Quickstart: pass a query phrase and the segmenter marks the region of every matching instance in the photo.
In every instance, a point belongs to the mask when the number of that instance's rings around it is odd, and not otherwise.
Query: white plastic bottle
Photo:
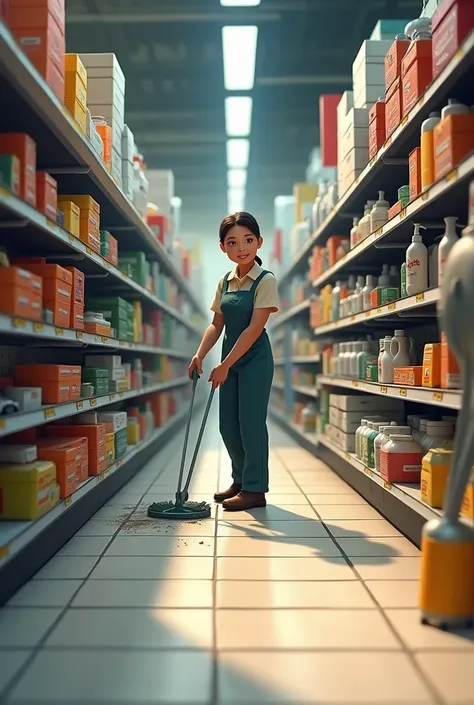
[[[381,288],[390,287],[391,285],[391,279],[389,271],[389,265],[387,264],[383,264],[381,275],[378,278],[378,287],[383,287]]]
[[[393,384],[393,358],[391,352],[391,346],[392,336],[385,336],[384,340],[383,351],[379,352],[378,367],[378,382],[382,384]]]
[[[451,216],[445,218],[446,227],[444,235],[439,244],[438,251],[438,285],[441,286],[445,267],[449,254],[456,243],[458,239],[456,229],[457,217]]]
[[[370,216],[372,205],[368,205],[374,202],[369,202],[365,205],[364,214],[358,224],[359,242],[365,240],[370,234]]]
[[[412,242],[407,249],[406,254],[406,285],[407,295],[410,296],[423,292],[428,288],[428,251],[422,240],[420,233],[421,225],[417,223],[414,226],[414,233],[412,237]]]
[[[372,209],[370,216],[371,227],[370,231],[373,232],[384,225],[388,222],[388,213],[390,206],[389,202],[385,200],[385,195],[384,191],[379,191],[379,197]]]
[[[374,276],[370,274],[366,276],[365,285],[362,290],[363,306],[363,310],[366,311],[371,308],[370,297],[371,293],[376,286],[375,280]]]
[[[350,232],[350,248],[352,249],[358,244],[359,240],[359,232],[358,225],[360,221],[360,217],[354,217],[353,220],[353,226]]]

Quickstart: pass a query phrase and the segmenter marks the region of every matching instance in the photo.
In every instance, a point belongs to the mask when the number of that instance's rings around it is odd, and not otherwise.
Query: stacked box
[[[115,54],[108,53],[100,54],[80,54],[80,58],[87,71],[88,77],[88,107],[93,117],[98,116],[103,117],[111,128],[112,135],[111,140],[111,175],[118,186],[122,187],[122,136],[124,128],[125,102],[125,78]]]
[[[174,196],[174,176],[172,171],[168,170],[147,170],[148,190],[148,200],[157,205],[160,211],[165,214],[167,218],[171,218],[172,214],[172,200]]]
[[[133,200],[134,182],[134,159],[136,152],[136,148],[133,134],[128,126],[125,124],[122,136],[122,188],[125,194],[131,201]]]
[[[129,273],[132,279],[143,287],[147,287],[148,285],[150,274],[150,265],[143,251],[136,251],[132,252],[121,252],[118,260],[120,270]]]
[[[350,91],[346,91],[339,102],[337,112],[338,134],[338,190],[340,198],[346,192],[368,163],[369,153],[368,144],[369,108],[354,108],[354,94]]]
[[[127,450],[128,440],[127,431],[127,427],[126,427],[115,433],[115,458],[118,459],[122,458],[125,454]]]
[[[83,134],[87,134],[87,73],[78,55],[76,54],[66,54],[65,59],[65,104],[74,119],[78,125],[80,130]]]
[[[133,304],[117,296],[113,297],[94,297],[88,298],[87,303],[88,309],[101,313],[110,323],[115,332],[115,336],[121,340],[133,342]]]
[[[354,108],[371,108],[379,98],[385,96],[385,57],[392,44],[392,40],[365,40],[362,44],[352,67],[354,100]]]
[[[82,371],[82,383],[91,383],[94,389],[94,394],[98,396],[109,394],[109,370],[105,368],[84,367]]]

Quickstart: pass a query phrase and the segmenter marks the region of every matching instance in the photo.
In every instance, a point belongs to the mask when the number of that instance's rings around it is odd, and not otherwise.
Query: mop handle
[[[188,442],[190,430],[191,421],[197,383],[199,379],[199,374],[195,368],[192,373],[192,393],[186,426],[185,436],[183,446],[180,470],[179,475],[177,492],[180,493],[181,491],[181,486],[183,478],[187,449]]]
[[[211,389],[207,403],[204,413],[195,448],[193,456],[191,462],[185,486],[183,491],[186,492],[189,488],[200,447],[204,433],[215,391],[212,387]]]

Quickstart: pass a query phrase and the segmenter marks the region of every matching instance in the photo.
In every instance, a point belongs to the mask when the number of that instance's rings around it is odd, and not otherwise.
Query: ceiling
[[[319,143],[318,97],[323,93],[338,93],[350,88],[352,61],[362,40],[368,37],[378,18],[411,18],[420,15],[423,0],[262,0],[259,7],[237,8],[221,7],[218,0],[117,0],[67,0],[67,47],[70,52],[115,52],[126,76],[126,119],[150,168],[171,169],[175,175],[175,193],[183,200],[183,231],[201,233],[214,228],[227,209],[226,148],[221,27],[226,24],[255,24],[259,27],[247,191],[245,207],[259,218],[264,228],[272,228],[273,201],[276,195],[291,193],[293,182],[304,179],[310,150]]]

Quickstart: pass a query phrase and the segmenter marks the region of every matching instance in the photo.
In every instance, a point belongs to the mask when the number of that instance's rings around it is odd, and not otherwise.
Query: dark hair
[[[259,225],[254,217],[249,212],[236,212],[238,213],[231,214],[225,217],[221,223],[219,230],[219,240],[222,245],[228,233],[234,226],[242,226],[247,228],[256,238],[260,239],[261,237]],[[255,256],[255,261],[258,265],[262,265],[261,257]]]

